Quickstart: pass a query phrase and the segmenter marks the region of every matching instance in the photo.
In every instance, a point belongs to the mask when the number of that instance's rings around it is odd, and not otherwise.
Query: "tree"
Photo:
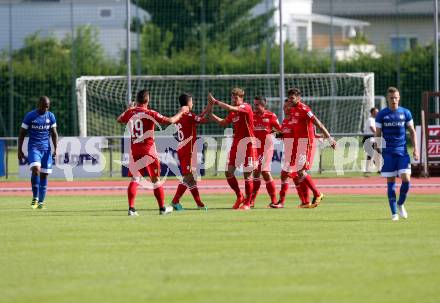
[[[251,10],[262,0],[176,0],[172,1],[156,0],[137,0],[138,5],[147,11],[151,16],[151,22],[160,28],[162,32],[170,32],[173,36],[173,40],[170,47],[178,51],[189,48],[197,48],[204,36],[207,43],[223,44],[227,44],[229,49],[232,51],[242,47],[259,46],[264,42],[267,37],[272,37],[275,31],[273,26],[268,26],[269,22],[273,15],[274,8],[265,13],[257,16],[251,16]]]

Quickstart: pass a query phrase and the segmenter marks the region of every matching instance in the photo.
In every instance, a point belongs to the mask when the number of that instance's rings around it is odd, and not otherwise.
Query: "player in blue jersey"
[[[418,160],[419,156],[416,141],[416,134],[411,113],[408,109],[399,106],[400,94],[397,88],[393,87],[389,87],[387,93],[388,107],[380,111],[376,117],[376,138],[384,137],[378,144],[381,149],[383,160],[383,166],[381,171],[381,175],[387,178],[387,191],[389,203],[392,215],[392,220],[398,220],[399,216],[406,219],[408,215],[404,205],[410,185],[411,163],[407,150],[406,130],[408,129],[410,134],[411,142],[414,148],[413,153],[414,160]],[[399,198],[396,202],[395,179],[398,175],[402,180]]]
[[[52,171],[52,157],[56,156],[58,136],[56,128],[56,120],[54,114],[49,111],[50,101],[48,97],[43,96],[39,99],[37,109],[27,113],[24,118],[20,130],[18,141],[18,157],[20,161],[26,159],[22,150],[23,142],[27,132],[29,137],[28,148],[28,155],[27,160],[32,171],[31,180],[33,196],[31,207],[40,209],[44,208],[44,201],[46,194],[48,180],[48,176]],[[54,149],[51,155],[50,137],[54,147]]]

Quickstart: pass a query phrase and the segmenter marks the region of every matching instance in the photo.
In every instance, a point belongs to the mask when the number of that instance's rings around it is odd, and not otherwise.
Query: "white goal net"
[[[343,73],[339,74],[285,74],[285,89],[296,87],[302,91],[304,101],[327,127],[333,133],[361,133],[363,124],[367,117],[370,108],[374,106],[374,73]],[[138,76],[132,78],[131,87],[134,101],[137,90],[148,89],[150,93],[150,107],[164,115],[172,115],[178,111],[179,107],[177,99],[180,94],[184,92],[192,93],[194,101],[193,111],[197,113],[202,111],[207,103],[207,96],[210,91],[216,98],[229,102],[230,98],[230,92],[233,87],[241,87],[246,91],[245,101],[251,103],[255,95],[265,96],[269,101],[269,109],[279,115],[281,110],[281,101],[279,95],[279,75],[230,75],[208,76]],[[117,136],[123,134],[123,127],[116,123],[116,118],[126,107],[127,79],[123,76],[85,76],[77,79],[76,83],[80,136]],[[223,134],[223,129],[214,123],[200,125],[199,134],[206,135]],[[227,114],[216,108],[215,112],[221,117]]]

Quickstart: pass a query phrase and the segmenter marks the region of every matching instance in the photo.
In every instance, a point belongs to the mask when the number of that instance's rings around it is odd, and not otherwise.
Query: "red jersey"
[[[306,105],[298,101],[298,105],[292,107],[291,112],[290,119],[292,120],[293,132],[294,138],[306,138],[313,139],[315,136],[315,131],[313,123],[315,117],[310,108]]]
[[[281,128],[282,138],[294,138],[293,127],[293,122],[289,115],[282,121]]]
[[[264,146],[267,135],[268,135],[272,133],[272,129],[276,129],[277,131],[281,131],[281,127],[278,121],[277,117],[274,113],[267,110],[265,110],[262,114],[258,114],[254,113],[254,129],[255,137],[260,140],[261,144]]]
[[[191,112],[183,114],[183,115],[176,124],[177,130],[177,138],[179,142],[179,151],[185,151],[192,152],[192,148],[197,138],[196,126],[201,123],[206,123],[208,120]]]
[[[228,123],[233,123],[234,136],[234,142],[239,142],[241,139],[249,137],[255,137],[254,130],[254,123],[253,116],[254,118],[253,112],[251,107],[248,103],[244,103],[239,106],[239,111],[233,111],[229,112],[229,113],[225,119]]]
[[[130,124],[129,128],[131,135],[131,150],[132,154],[144,154],[149,153],[151,149],[154,145],[154,131],[156,123],[165,123],[167,122],[164,116],[157,112],[141,106],[137,106],[137,107],[130,109],[123,113],[119,122],[128,123]]]

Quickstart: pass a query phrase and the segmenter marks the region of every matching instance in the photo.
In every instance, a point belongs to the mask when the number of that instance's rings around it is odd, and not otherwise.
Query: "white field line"
[[[47,190],[52,192],[61,191],[101,191],[105,190],[110,191],[122,191],[127,189],[127,186],[82,186],[66,187],[48,186]],[[365,185],[355,184],[333,184],[317,185],[318,188],[354,188],[358,189],[381,188],[386,188],[386,184],[380,183],[375,184],[369,184]],[[198,185],[199,190],[210,189],[221,189],[228,190],[231,188],[227,185]],[[13,187],[9,188],[0,188],[0,192],[14,192],[29,191],[31,187]],[[440,188],[440,184],[411,184],[411,188]],[[173,190],[177,189],[177,185],[163,185],[164,190]],[[139,188],[144,190],[146,189],[141,187]],[[239,187],[244,188],[244,185]],[[395,184],[398,186],[400,184]]]

